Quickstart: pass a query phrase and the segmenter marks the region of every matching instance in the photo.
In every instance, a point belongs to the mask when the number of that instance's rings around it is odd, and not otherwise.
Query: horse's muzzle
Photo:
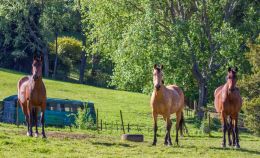
[[[36,80],[39,78],[37,75],[33,75],[33,79]]]
[[[157,91],[159,91],[161,86],[160,85],[156,85],[155,87]]]

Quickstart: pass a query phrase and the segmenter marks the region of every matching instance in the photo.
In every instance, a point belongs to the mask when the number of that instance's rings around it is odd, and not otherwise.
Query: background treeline
[[[137,92],[150,93],[153,87],[151,73],[153,64],[163,64],[165,68],[164,72],[166,84],[175,83],[183,89],[187,98],[191,100],[198,100],[199,107],[204,106],[212,102],[214,89],[225,82],[225,77],[228,66],[237,66],[239,70],[239,83],[243,93],[243,97],[247,98],[249,102],[253,100],[252,105],[257,101],[259,109],[259,61],[259,48],[260,6],[257,0],[165,0],[54,0],[0,0],[0,67],[12,69],[29,73],[31,68],[31,60],[34,52],[41,53],[44,57],[44,76],[64,80],[76,81],[82,83]]]

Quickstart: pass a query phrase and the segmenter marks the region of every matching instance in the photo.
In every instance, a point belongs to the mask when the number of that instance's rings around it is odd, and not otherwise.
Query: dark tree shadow
[[[214,147],[210,147],[210,149],[221,150],[233,150],[231,151],[235,150],[245,152],[247,153],[260,155],[260,151],[250,150],[242,148],[238,149],[230,148]]]
[[[90,142],[94,145],[99,145],[106,146],[110,147],[108,146],[117,146],[128,147],[132,147],[128,144],[122,143],[115,143],[101,142]]]

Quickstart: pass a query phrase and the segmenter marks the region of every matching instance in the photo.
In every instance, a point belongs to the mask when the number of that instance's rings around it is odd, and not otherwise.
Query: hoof
[[[32,133],[27,132],[27,136],[32,137],[33,136]]]
[[[35,137],[37,138],[39,136],[38,133],[35,133],[34,136]]]
[[[156,146],[156,143],[152,143],[152,146]]]
[[[226,144],[222,144],[221,146],[222,148],[226,148]]]
[[[235,144],[235,148],[239,149],[240,147],[240,145],[238,143],[236,146]]]
[[[229,146],[232,146],[234,144],[230,143],[229,142]]]

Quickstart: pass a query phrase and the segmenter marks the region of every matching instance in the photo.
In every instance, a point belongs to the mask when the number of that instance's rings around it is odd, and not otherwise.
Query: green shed
[[[46,125],[57,126],[70,126],[74,124],[75,122],[75,116],[80,108],[81,109],[87,108],[86,118],[89,120],[93,121],[93,123],[96,123],[96,115],[95,111],[94,104],[93,102],[84,102],[77,100],[62,99],[56,98],[47,98],[47,105],[45,113],[45,123]],[[25,118],[20,106],[17,107],[17,95],[13,95],[8,97],[3,100],[2,105],[2,111],[1,108],[1,104],[0,107],[0,120],[4,122],[11,123],[25,123]],[[38,119],[40,118],[40,114],[38,114]]]

